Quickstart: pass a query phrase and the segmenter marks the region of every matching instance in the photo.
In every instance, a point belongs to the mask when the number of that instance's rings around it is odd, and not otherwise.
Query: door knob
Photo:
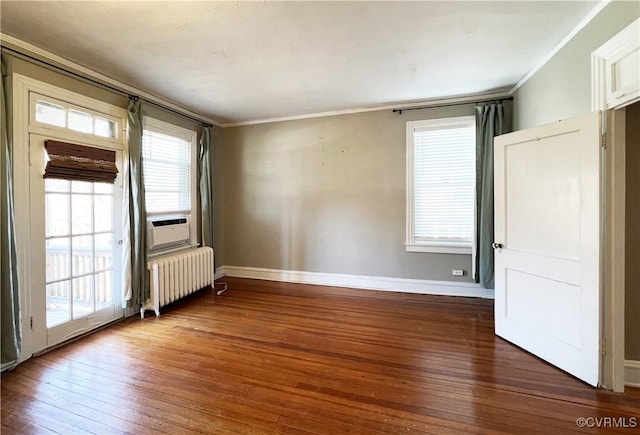
[[[501,249],[503,248],[503,244],[495,242],[491,244],[494,249]]]

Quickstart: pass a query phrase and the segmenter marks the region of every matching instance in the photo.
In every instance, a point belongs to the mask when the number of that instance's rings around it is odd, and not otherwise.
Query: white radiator
[[[141,309],[140,314],[143,319],[145,310],[154,310],[156,315],[159,316],[161,307],[214,283],[214,253],[211,247],[202,247],[182,253],[156,258],[149,262],[147,266],[150,274],[150,298]]]

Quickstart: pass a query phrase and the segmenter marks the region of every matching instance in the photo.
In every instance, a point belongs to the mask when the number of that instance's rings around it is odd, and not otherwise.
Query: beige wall
[[[219,159],[218,180],[222,187],[221,217],[224,221],[223,248],[223,264],[228,265],[332,273],[424,279],[471,281],[469,274],[471,263],[469,255],[410,253],[405,252],[405,175],[406,121],[473,114],[473,105],[405,112],[401,117],[389,110],[265,124],[223,129],[217,149]],[[450,273],[453,268],[464,269],[467,276],[455,279]]]
[[[625,328],[626,334],[625,359],[640,361],[640,101],[626,108],[626,179],[625,248]]]
[[[606,7],[547,63],[528,80],[515,94],[514,111],[514,129],[518,130],[567,118],[591,111],[591,52],[640,16],[640,1],[614,1]]]

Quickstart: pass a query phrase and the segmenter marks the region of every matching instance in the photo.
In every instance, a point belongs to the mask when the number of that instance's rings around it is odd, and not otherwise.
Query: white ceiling
[[[595,8],[599,2],[576,1],[420,2],[210,2],[161,2],[155,1],[83,2],[35,1],[21,2],[1,0],[1,31],[121,81],[170,100],[208,117],[222,122],[255,120],[365,107],[503,90],[509,89],[521,79]]]

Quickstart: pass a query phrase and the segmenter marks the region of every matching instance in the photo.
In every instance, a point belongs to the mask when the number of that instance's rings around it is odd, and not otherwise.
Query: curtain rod
[[[448,103],[437,105],[426,106],[414,107],[395,109],[392,110],[393,113],[398,113],[400,116],[404,111],[419,110],[424,109],[446,107],[463,105],[472,104],[485,103],[505,101],[511,101],[515,98],[511,96],[509,97],[498,98],[487,100],[469,101],[453,103]]]
[[[2,51],[14,56],[45,68],[79,80],[102,88],[126,97],[130,98],[134,97],[136,99],[183,117],[199,123],[203,124],[203,127],[213,127],[210,121],[200,119],[190,115],[186,114],[157,102],[135,95],[128,91],[122,89],[102,82],[73,71],[66,69],[62,67],[6,46],[2,46]]]

